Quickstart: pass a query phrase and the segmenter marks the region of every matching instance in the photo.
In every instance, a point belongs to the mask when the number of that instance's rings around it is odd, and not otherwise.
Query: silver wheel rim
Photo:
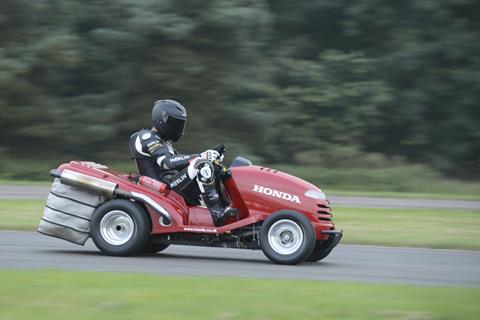
[[[301,228],[298,224],[291,220],[286,219],[282,219],[274,223],[270,228],[268,232],[268,241],[271,248],[277,253],[283,255],[287,255],[295,253],[299,249],[303,242],[304,237],[303,232]]]
[[[126,213],[122,211],[118,210],[108,212],[101,220],[100,223],[100,232],[102,237],[107,243],[111,245],[118,246],[122,245],[129,241],[132,237],[135,229],[135,224],[131,217]]]

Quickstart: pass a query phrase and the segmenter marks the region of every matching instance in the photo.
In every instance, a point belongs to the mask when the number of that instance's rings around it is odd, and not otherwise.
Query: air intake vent
[[[319,213],[317,216],[318,219],[322,221],[331,221],[332,219],[332,215],[330,214],[325,214]]]
[[[317,204],[318,210],[317,212],[320,213],[330,213],[331,211],[331,209],[329,205],[327,204],[321,203],[323,204]]]

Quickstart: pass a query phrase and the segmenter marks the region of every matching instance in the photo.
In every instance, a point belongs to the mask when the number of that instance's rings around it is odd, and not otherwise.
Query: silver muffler
[[[165,219],[165,223],[169,224],[173,221],[169,213],[161,206],[151,198],[143,194],[136,192],[129,192],[118,188],[118,184],[116,183],[104,180],[77,172],[67,169],[65,169],[60,173],[54,170],[50,171],[53,177],[59,178],[61,183],[87,190],[94,193],[102,195],[110,199],[118,196],[135,200],[151,207]]]
[[[56,176],[60,178],[61,183],[72,186],[88,190],[95,193],[100,194],[112,199],[118,186],[117,184],[113,182],[107,181],[80,173],[67,169],[66,169],[61,172],[61,174]]]

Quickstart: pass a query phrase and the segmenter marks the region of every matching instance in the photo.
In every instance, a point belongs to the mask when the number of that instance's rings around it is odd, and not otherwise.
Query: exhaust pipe
[[[80,173],[68,169],[64,169],[60,174],[57,172],[52,172],[51,175],[60,179],[61,183],[72,186],[80,188],[105,196],[109,198],[113,198],[115,194],[117,188],[117,184],[112,182],[107,181]]]
[[[65,169],[60,173],[53,169],[50,173],[54,178],[59,178],[61,183],[87,190],[94,193],[99,194],[111,199],[117,196],[135,200],[147,205],[152,208],[163,217],[166,224],[170,224],[173,220],[167,210],[165,209],[152,199],[146,195],[136,192],[129,192],[118,188],[118,184],[113,182],[108,181],[73,171],[68,169]]]

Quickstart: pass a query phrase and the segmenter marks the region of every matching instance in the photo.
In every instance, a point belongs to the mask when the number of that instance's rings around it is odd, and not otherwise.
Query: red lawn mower
[[[171,245],[203,246],[261,250],[271,261],[281,264],[295,264],[305,261],[313,262],[325,258],[339,242],[342,237],[342,231],[336,230],[332,218],[330,204],[321,190],[312,184],[293,176],[267,167],[255,166],[245,158],[237,157],[228,170],[218,162],[214,163],[221,171],[217,186],[224,201],[238,209],[238,217],[229,217],[224,225],[216,228],[207,207],[187,205],[181,195],[169,189],[167,185],[150,177],[124,174],[95,163],[74,161],[61,165],[50,173],[56,178],[47,202],[42,220],[39,227],[39,232],[83,245],[90,236],[98,248],[105,254],[119,256],[135,255],[144,252],[159,252]]]

